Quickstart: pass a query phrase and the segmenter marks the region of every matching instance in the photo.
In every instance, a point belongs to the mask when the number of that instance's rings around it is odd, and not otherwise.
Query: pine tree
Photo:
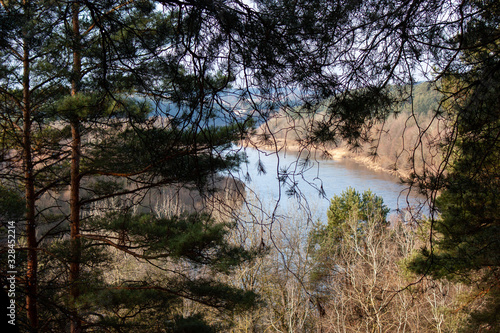
[[[498,313],[500,302],[498,285],[500,244],[499,239],[499,173],[499,118],[500,60],[498,32],[500,13],[497,2],[473,2],[471,5],[479,14],[469,21],[464,33],[455,37],[456,43],[462,43],[461,61],[447,71],[442,90],[447,94],[447,103],[451,133],[448,144],[445,148],[449,163],[446,174],[434,182],[442,192],[436,200],[436,206],[440,215],[432,224],[432,241],[410,265],[413,270],[420,273],[428,273],[437,278],[444,278],[474,286],[476,290],[464,306],[470,313],[468,331],[476,331],[480,330],[497,331],[500,324]]]
[[[241,124],[219,127],[209,126],[207,120],[217,116],[214,100],[231,79],[212,71],[208,65],[217,59],[217,39],[207,41],[216,43],[201,51],[204,58],[194,58],[193,73],[186,69],[185,52],[198,52],[199,35],[206,32],[205,22],[199,21],[197,15],[204,14],[204,8],[190,7],[185,15],[176,6],[163,8],[168,13],[165,17],[151,5],[144,3],[116,8],[97,3],[72,4],[72,28],[68,35],[70,40],[68,54],[72,54],[73,63],[68,67],[70,95],[59,103],[54,113],[55,117],[69,124],[71,131],[70,223],[71,227],[69,284],[70,288],[69,306],[73,332],[78,332],[88,325],[107,326],[108,316],[97,323],[86,315],[87,299],[99,284],[99,276],[89,269],[88,251],[105,243],[130,254],[122,244],[113,243],[113,230],[90,227],[81,220],[86,205],[115,197],[119,200],[129,194],[139,194],[132,205],[137,205],[149,189],[170,184],[192,184],[201,191],[206,191],[212,177],[220,171],[234,168],[238,163],[240,157],[224,152],[248,125]],[[144,280],[137,286],[114,286],[118,289],[134,290],[138,301],[147,289],[161,290],[167,299],[180,296],[216,307],[225,308],[216,301],[223,294],[215,292],[225,286],[209,281],[188,280],[174,283],[182,286],[175,288],[157,286],[151,280],[149,288],[144,288]],[[136,99],[143,94],[178,104],[178,113],[162,114],[157,118],[165,122],[160,128],[151,116],[150,103]],[[236,299],[229,302],[244,303],[248,301],[236,295],[241,291],[224,289]],[[97,190],[102,179],[109,184],[107,193],[101,193]],[[177,44],[170,45],[180,32],[185,44],[174,40]],[[157,310],[166,304],[161,299],[154,307]],[[82,19],[82,12],[93,19],[87,22]],[[162,59],[162,52],[169,52],[170,47],[174,52]],[[131,237],[128,230],[120,230],[121,235]],[[121,304],[135,309],[141,304]],[[99,66],[93,68],[91,59],[95,59]],[[205,246],[217,247],[213,240]],[[131,243],[128,247],[137,248],[139,244]],[[89,188],[84,198],[82,188]],[[199,264],[210,266],[210,261]],[[82,48],[84,38],[87,48]],[[115,82],[120,90],[114,89]],[[211,294],[210,300],[203,300]],[[156,113],[163,112],[157,108]]]
[[[39,1],[35,3],[23,1],[10,1],[6,3],[2,2],[1,12],[2,28],[2,40],[0,52],[3,59],[1,85],[2,102],[1,123],[2,138],[1,142],[2,184],[11,189],[25,188],[25,209],[19,211],[18,215],[25,215],[25,223],[18,222],[18,233],[24,224],[27,250],[26,267],[21,267],[25,274],[27,319],[30,330],[34,332],[38,330],[38,250],[39,240],[36,235],[43,213],[36,204],[46,191],[55,187],[57,183],[49,176],[58,162],[60,155],[58,141],[62,138],[49,129],[44,118],[44,106],[54,102],[58,98],[57,77],[53,77],[45,66],[54,53],[50,51],[49,38],[53,28],[60,18],[52,8],[53,1]],[[24,303],[17,299],[20,309]],[[20,324],[24,321],[20,317]]]
[[[139,216],[126,214],[128,210],[139,204],[151,189],[170,185],[191,186],[203,193],[211,192],[219,172],[237,167],[241,161],[241,156],[228,152],[232,142],[243,137],[252,122],[233,122],[234,116],[224,110],[220,95],[233,79],[231,72],[224,74],[212,69],[219,60],[220,42],[216,33],[209,39],[199,37],[210,31],[210,16],[218,20],[216,8],[176,4],[157,10],[153,2],[144,1],[117,5],[111,2],[53,2],[46,8],[38,1],[29,6],[30,14],[41,19],[45,9],[50,15],[32,30],[48,33],[22,58],[10,48],[9,41],[23,38],[27,20],[19,23],[8,37],[3,37],[5,54],[21,63],[24,58],[30,60],[26,67],[25,104],[10,102],[17,92],[8,76],[4,83],[3,132],[4,156],[9,165],[1,165],[6,175],[19,174],[19,161],[37,161],[37,166],[28,166],[25,179],[20,175],[9,180],[26,184],[28,206],[38,211],[27,214],[28,236],[41,232],[40,220],[46,220],[50,229],[27,246],[33,254],[42,253],[42,258],[32,257],[27,280],[36,284],[39,289],[27,289],[29,321],[25,326],[35,332],[38,328],[38,319],[43,317],[43,331],[61,331],[69,320],[73,332],[104,326],[113,327],[118,320],[115,313],[109,312],[98,320],[85,310],[89,297],[117,288],[116,296],[132,286],[106,286],[98,270],[106,263],[107,246],[125,252],[147,245],[113,243],[115,228],[87,224],[90,205],[113,199],[118,204],[106,207],[124,220],[135,221]],[[154,306],[159,311],[169,299],[190,299],[217,308],[233,310],[240,304],[244,308],[254,302],[255,296],[228,287],[205,277],[198,281],[189,279],[174,281],[177,287],[168,286],[143,280],[134,284],[137,303],[118,301],[125,308],[148,307],[148,297],[153,289],[163,295]],[[241,261],[249,259],[253,254],[229,246],[224,239],[229,224],[215,225],[211,218],[198,214],[180,218],[183,224],[188,219],[199,235],[172,256],[193,262],[195,266],[214,266],[216,271],[226,273]],[[6,32],[11,31],[7,21],[16,17],[17,3],[4,3]],[[16,131],[16,115],[27,109],[29,103],[37,105],[36,112],[23,113],[24,131]],[[61,207],[60,212],[36,202],[45,195]],[[35,124],[42,145],[34,146],[28,142]],[[176,229],[176,218],[162,222],[181,234],[187,227]],[[17,74],[13,61],[2,68],[15,78]],[[164,309],[179,325],[187,320],[173,314],[170,307]],[[198,245],[195,240],[205,232],[212,237]],[[141,242],[130,230],[120,230],[121,234]],[[57,194],[64,188],[69,189],[69,201]],[[188,256],[192,251],[201,251],[202,259]],[[28,78],[37,81],[36,89],[30,90]],[[152,216],[140,219],[144,224],[156,220]],[[164,317],[160,327],[173,327]],[[223,120],[227,126],[214,126],[215,120]],[[13,148],[19,152],[19,160],[12,159]],[[36,100],[33,91],[40,91],[44,94]],[[43,269],[36,276],[39,258]],[[150,233],[166,231],[159,226]],[[201,323],[199,316],[193,316],[193,322]],[[69,242],[59,238],[70,234]],[[213,250],[219,255],[215,258],[209,257]],[[20,3],[19,8],[27,11],[26,6]],[[172,255],[168,251],[159,258]],[[36,309],[43,304],[43,312]]]
[[[354,330],[362,328],[373,330],[388,326],[379,310],[384,308],[389,297],[385,290],[391,281],[384,280],[384,269],[390,266],[390,260],[380,254],[389,255],[389,246],[391,235],[388,228],[387,215],[389,210],[383,203],[382,198],[377,196],[370,191],[359,193],[354,188],[349,188],[341,194],[332,198],[327,214],[328,219],[326,225],[322,224],[317,225],[310,233],[310,245],[312,253],[313,265],[310,276],[310,282],[315,294],[317,307],[321,318],[331,312],[337,312],[338,317],[345,321],[339,327],[350,327]],[[340,315],[337,309],[344,313]]]

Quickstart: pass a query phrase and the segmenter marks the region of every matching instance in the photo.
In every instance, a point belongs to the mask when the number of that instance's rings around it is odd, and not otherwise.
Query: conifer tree
[[[24,1],[10,1],[6,3],[2,2],[1,12],[2,38],[0,51],[3,62],[1,69],[1,92],[2,98],[1,127],[2,137],[1,141],[2,185],[15,191],[19,188],[24,188],[26,208],[17,213],[21,216],[25,214],[25,223],[18,223],[17,230],[22,235],[20,227],[24,225],[25,231],[27,252],[26,267],[20,267],[19,273],[24,272],[25,276],[22,280],[26,288],[27,323],[33,333],[38,330],[38,247],[37,230],[43,214],[37,203],[47,190],[55,188],[57,182],[50,175],[58,162],[61,154],[58,143],[61,138],[48,127],[44,117],[44,106],[54,102],[60,95],[57,87],[58,77],[51,75],[47,61],[53,57],[54,53],[50,48],[50,38],[54,25],[60,23],[57,13],[52,9],[53,3],[49,1],[39,1],[35,3]],[[17,299],[20,309],[24,303]],[[9,208],[4,206],[1,211]],[[19,319],[20,324],[25,320]]]
[[[470,314],[467,331],[497,331],[500,324],[498,313],[500,302],[498,281],[499,277],[499,256],[500,251],[499,234],[499,173],[499,100],[500,78],[499,35],[500,13],[497,2],[474,1],[469,5],[477,14],[468,21],[463,33],[455,36],[454,43],[461,43],[461,58],[446,73],[442,87],[447,99],[445,104],[447,108],[449,125],[452,130],[444,147],[447,164],[446,172],[432,182],[433,190],[443,191],[436,200],[436,208],[441,215],[432,221],[431,231],[433,236],[430,243],[410,265],[414,271],[474,286],[476,290],[465,303],[464,307]]]
[[[38,99],[37,118],[34,113],[24,113],[25,130],[18,135],[15,128],[14,117],[35,100],[28,100],[26,104],[9,102],[15,94],[11,81],[5,79],[3,118],[3,132],[4,156],[13,162],[4,171],[13,174],[20,170],[10,154],[19,138],[30,138],[32,118],[45,121],[37,123],[44,146],[34,173],[27,169],[27,178],[11,178],[14,184],[19,180],[26,183],[28,206],[46,214],[48,207],[36,206],[33,190],[36,179],[37,199],[44,195],[53,196],[62,209],[58,215],[42,215],[52,219],[47,232],[27,248],[35,254],[43,250],[44,275],[28,275],[28,281],[45,284],[43,290],[28,289],[28,328],[35,332],[38,328],[38,317],[43,316],[43,331],[61,330],[69,319],[72,332],[79,332],[95,325],[112,327],[117,318],[108,314],[97,323],[85,308],[92,291],[112,288],[99,283],[99,253],[105,254],[105,244],[126,252],[131,252],[123,243],[113,243],[109,235],[117,228],[92,227],[81,224],[89,206],[100,201],[115,198],[124,212],[108,207],[124,220],[135,220],[136,216],[126,214],[127,209],[140,203],[150,189],[171,184],[189,184],[203,192],[210,191],[218,172],[236,167],[241,161],[240,156],[226,152],[232,142],[241,138],[249,127],[247,123],[229,123],[234,116],[223,112],[220,94],[233,78],[231,73],[222,74],[212,68],[218,60],[220,43],[216,32],[209,39],[200,39],[200,35],[208,33],[209,22],[200,21],[200,14],[207,21],[216,14],[210,7],[175,4],[156,10],[154,3],[145,1],[122,4],[77,1],[69,3],[54,2],[50,19],[43,21],[46,31],[40,25],[33,28],[47,33],[40,44],[46,48],[30,49],[31,55],[16,60],[30,59],[24,73],[34,74],[33,68],[41,68],[35,77],[40,84],[35,87],[47,94]],[[212,218],[197,214],[191,216],[184,229],[176,227],[176,219],[162,220],[164,224],[172,224],[171,230],[181,233],[191,224],[200,235],[184,241],[184,245],[173,253],[161,253],[160,258],[171,256],[193,262],[197,265],[214,266],[215,270],[228,273],[239,262],[250,258],[252,254],[229,246],[223,239],[229,225],[214,225]],[[159,284],[144,288],[145,280],[134,286],[136,293],[155,290],[165,294],[154,307],[158,311],[170,297],[186,298],[218,308],[232,310],[240,304],[244,307],[253,302],[253,296],[203,277],[198,283],[189,279],[179,280],[176,287],[166,287]],[[10,49],[6,40],[23,39],[23,21],[13,29],[12,38],[4,37],[7,56],[15,58],[19,54]],[[19,154],[29,163],[36,148],[24,140],[24,145],[18,144]],[[40,18],[45,9],[39,1],[30,6],[33,17]],[[10,2],[4,5],[6,23],[16,4]],[[69,188],[69,201],[57,197],[57,190]],[[28,235],[35,235],[36,228],[29,213]],[[133,230],[119,230],[139,242]],[[146,245],[128,244],[129,248],[158,246],[152,243]],[[36,307],[44,304],[44,315],[37,314]],[[214,126],[214,119],[218,118],[227,126]],[[68,243],[57,238],[66,234],[71,235]],[[228,294],[227,301],[218,301],[223,291]],[[123,306],[133,308],[143,305],[125,302]],[[217,258],[209,256],[216,248],[220,248]],[[200,257],[191,258],[189,252],[200,252]],[[25,95],[33,98],[28,83]],[[35,273],[37,260],[29,260]],[[113,288],[125,290],[133,287],[121,285]],[[151,261],[148,255],[133,254]],[[141,218],[142,223],[149,223],[151,218]],[[14,66],[10,73],[14,78],[17,74]],[[136,198],[127,203],[126,195]],[[204,232],[212,235],[203,241]],[[189,217],[182,217],[182,226]],[[202,323],[195,315],[192,320]],[[161,326],[172,326],[164,321]]]
[[[346,246],[353,242],[360,245],[366,243],[366,231],[369,230],[382,230],[388,227],[387,217],[389,210],[381,197],[377,196],[369,190],[361,193],[352,188],[348,188],[341,195],[335,196],[331,199],[331,203],[327,213],[327,221],[326,225],[322,224],[316,225],[309,234],[310,241],[316,266],[311,275],[311,283],[321,291],[321,283],[328,283],[328,278],[335,274],[336,268],[334,266],[339,264],[336,260],[338,254],[345,250]]]
[[[89,277],[88,251],[106,244],[147,260],[153,258],[134,253],[121,243],[114,243],[112,229],[82,225],[82,213],[86,205],[114,197],[119,200],[128,194],[138,194],[138,201],[149,189],[170,184],[192,184],[201,191],[205,191],[210,178],[219,172],[237,166],[240,157],[224,152],[248,125],[237,124],[221,127],[210,126],[208,120],[218,116],[214,101],[231,79],[212,70],[211,63],[217,60],[219,43],[215,37],[200,42],[199,35],[207,32],[206,22],[199,21],[198,15],[206,15],[206,9],[188,6],[186,15],[182,12],[183,8],[165,7],[166,16],[146,2],[124,6],[87,2],[71,4],[71,25],[66,34],[69,38],[67,53],[72,62],[68,67],[69,96],[61,100],[54,111],[54,117],[68,123],[71,131],[70,190],[70,273],[68,281],[70,291],[69,306],[72,332],[78,332],[89,325],[106,326],[114,319],[103,314],[104,320],[94,321],[87,314],[88,298],[96,288],[98,281]],[[167,300],[179,296],[220,308],[231,308],[235,305],[218,305],[222,294],[214,292],[223,286],[201,277],[197,287],[196,280],[180,280],[181,289],[166,287],[151,282],[146,289],[141,281],[139,286],[114,286],[118,290],[135,290],[136,295],[152,289],[163,292]],[[151,118],[150,103],[136,98],[145,94],[164,102],[176,103],[179,112],[165,114],[159,109],[154,110],[160,123]],[[223,245],[224,230],[217,226],[219,241],[213,240],[202,246],[190,239],[187,245],[203,251]],[[230,291],[226,288],[231,303],[249,303],[238,290]],[[249,258],[249,254],[238,257],[232,249],[225,260],[234,257],[228,267]],[[209,234],[208,220],[201,217],[191,218],[191,224],[199,219],[197,226]],[[107,193],[98,192],[99,184],[107,182]],[[119,231],[133,239],[132,231],[126,229]],[[199,265],[209,266],[213,260],[206,258]],[[160,298],[160,303],[153,307],[157,310],[165,305]],[[132,243],[127,247],[140,248],[140,244]],[[125,304],[121,306],[138,307],[142,304]],[[175,256],[167,251],[159,257]],[[190,255],[182,252],[176,255],[182,258]],[[206,50],[198,49],[208,42]],[[140,219],[142,224],[148,223],[148,219]],[[135,218],[126,214],[125,219]],[[220,260],[225,256],[219,252]],[[132,206],[141,202],[133,201]]]

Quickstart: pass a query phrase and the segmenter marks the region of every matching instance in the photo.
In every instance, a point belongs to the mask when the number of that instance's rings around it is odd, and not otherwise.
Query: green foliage
[[[175,323],[172,328],[171,328],[166,332],[179,333],[214,333],[218,331],[215,328],[208,325],[199,314],[185,318],[180,316],[176,318]]]
[[[98,311],[99,303],[95,301],[96,295],[100,294],[105,283],[105,272],[109,269],[110,255],[103,247],[99,247],[84,238],[81,242],[81,278],[78,282],[81,292],[77,301],[73,300],[67,291],[70,284],[67,273],[68,263],[71,259],[71,254],[68,250],[69,239],[54,239],[40,246],[42,250],[38,258],[38,282],[39,287],[37,297],[41,300],[38,313],[39,317],[43,320],[43,331],[52,332],[64,331],[67,324],[67,309],[74,303],[81,311]],[[61,228],[59,235],[68,235],[68,228]],[[29,322],[27,327],[23,327],[21,331],[30,331]],[[24,253],[22,261],[26,261]]]
[[[347,222],[349,218],[356,216],[360,224],[361,223],[368,223],[371,221],[378,221],[381,223],[385,223],[389,208],[383,204],[383,199],[370,191],[371,190],[365,191],[361,194],[354,189],[350,187],[339,196],[335,196],[331,200],[331,204],[327,212],[328,222],[328,230],[333,231]]]
[[[470,313],[469,326],[466,331],[476,331],[481,330],[498,331],[500,323],[497,310],[500,303],[499,293],[500,263],[500,181],[500,126],[499,109],[500,101],[498,93],[500,86],[500,42],[498,38],[498,29],[500,22],[500,14],[497,2],[471,2],[473,8],[478,9],[481,14],[469,21],[464,34],[455,38],[466,45],[462,54],[461,62],[455,65],[447,74],[442,90],[449,96],[446,105],[450,120],[449,124],[453,130],[447,146],[443,146],[450,157],[446,176],[436,183],[442,192],[435,203],[441,215],[432,225],[432,243],[419,254],[410,264],[411,269],[422,274],[429,274],[436,278],[444,278],[465,283],[475,287],[465,305]]]
[[[355,147],[368,139],[369,130],[375,122],[385,120],[395,99],[388,86],[397,73],[421,59],[423,45],[439,45],[441,22],[435,23],[433,14],[447,1],[396,2],[392,1],[257,1],[254,7],[239,1],[131,1],[118,4],[112,1],[34,1],[1,1],[0,68],[2,176],[36,190],[29,203],[37,202],[35,216],[48,225],[32,223],[30,251],[54,256],[52,261],[43,254],[42,285],[39,301],[46,317],[61,325],[49,327],[54,331],[65,331],[65,317],[79,325],[78,312],[66,306],[70,301],[89,306],[91,295],[83,293],[79,301],[60,297],[68,287],[67,264],[72,262],[72,284],[85,283],[92,291],[101,290],[117,307],[102,315],[81,311],[80,315],[107,323],[119,332],[127,315],[156,322],[152,332],[174,327],[176,331],[204,330],[201,316],[181,319],[171,312],[172,298],[190,299],[217,308],[232,310],[254,302],[255,297],[201,275],[206,272],[228,273],[241,262],[253,256],[223,239],[231,225],[218,224],[202,214],[167,218],[130,214],[120,205],[106,209],[116,214],[100,220],[84,215],[82,209],[102,199],[132,197],[131,205],[141,205],[148,189],[171,184],[194,184],[203,189],[213,175],[237,168],[243,157],[227,152],[232,143],[244,137],[253,124],[234,122],[234,110],[220,98],[236,79],[262,88],[263,98],[281,96],[276,87],[296,87],[306,95],[304,109],[324,115],[314,119],[306,140],[308,144],[343,138]],[[474,233],[488,217],[495,222],[495,200],[488,201],[496,184],[497,155],[488,153],[488,149],[497,150],[497,113],[482,112],[460,115],[460,135],[459,152],[471,157],[455,164],[448,180],[465,172],[468,165],[495,175],[480,177],[462,187],[474,195],[461,195],[450,185],[440,207],[452,207],[459,199],[468,204],[445,216],[455,208],[443,208],[443,220],[470,220],[486,206],[483,220],[471,230],[453,226],[454,234]],[[311,234],[322,252],[341,250],[352,239],[363,241],[368,226],[386,227],[387,208],[371,193],[361,195],[350,189],[344,197],[333,200],[328,223]],[[452,20],[469,23],[468,33],[460,38],[460,48],[479,41],[481,52],[462,53],[470,68],[498,52],[498,43],[488,40],[498,28],[498,6],[492,1],[471,2],[486,13],[482,19]],[[150,280],[147,274],[117,286],[104,279],[102,269],[110,260],[99,251],[105,245],[150,262],[173,275]],[[474,75],[464,80],[492,91],[480,104],[497,105],[497,76]],[[68,252],[68,243],[59,240],[67,235],[67,205],[72,207],[73,244],[82,239],[82,254],[77,244]],[[442,236],[443,245],[463,253],[466,258],[484,250],[479,244],[472,253],[454,237],[449,242]],[[253,105],[264,105],[263,120],[279,105],[273,99],[269,104],[259,101]],[[57,191],[71,184],[72,200],[56,197]],[[196,279],[181,271],[184,264],[202,278]],[[207,124],[221,117],[228,126],[212,127]],[[163,296],[134,293],[151,287]],[[158,107],[153,110],[144,100],[144,96],[155,100]],[[484,73],[498,73],[498,65],[487,66]],[[95,300],[94,313],[108,311]],[[487,227],[478,244],[496,229]],[[491,135],[473,130],[489,125]],[[51,207],[44,207],[39,202],[49,196]],[[7,192],[6,204],[18,204]],[[424,113],[429,106],[414,99]],[[163,103],[174,105],[167,111],[159,107]],[[480,267],[484,258],[469,261]],[[110,285],[120,290],[113,297]],[[460,14],[470,4],[460,4]],[[493,157],[476,159],[482,153]],[[170,322],[160,322],[164,313]],[[80,277],[76,266],[84,267]],[[248,94],[255,87],[244,87]]]
[[[79,282],[81,292],[76,305],[84,317],[86,313],[93,313],[85,320],[93,327],[114,332],[132,331],[141,332],[156,332],[160,331],[175,332],[208,332],[219,331],[219,325],[207,319],[211,309],[215,309],[219,315],[223,313],[227,316],[249,310],[259,304],[259,297],[253,292],[230,286],[221,280],[241,264],[255,258],[256,252],[243,250],[240,246],[228,244],[227,235],[233,225],[222,223],[217,223],[206,214],[190,214],[169,218],[156,218],[151,215],[135,215],[117,213],[101,218],[92,218],[87,227],[93,229],[92,236],[99,230],[106,231],[107,237],[83,237],[81,251],[81,278]],[[44,326],[47,331],[59,331],[65,320],[64,308],[73,302],[66,291],[69,282],[65,264],[71,257],[68,240],[51,241],[39,259],[39,283],[45,287],[38,292],[40,299],[59,306],[41,307],[40,316],[45,319]],[[198,304],[196,312],[187,316],[178,314],[187,302]],[[114,246],[110,246],[109,240],[117,240]]]
[[[383,199],[370,191],[366,191],[361,194],[354,189],[349,187],[347,190],[343,191],[341,195],[335,196],[331,199],[331,203],[327,212],[327,222],[326,226],[322,225],[318,225],[312,233],[319,243],[327,242],[333,244],[339,242],[350,233],[348,224],[353,218],[358,226],[356,229],[362,232],[365,224],[372,223],[378,223],[382,225],[386,224],[386,217],[390,210],[388,207],[383,204]]]
[[[411,114],[420,115],[433,114],[438,108],[440,102],[443,97],[442,93],[437,89],[433,83],[429,82],[423,82],[415,85],[411,87],[405,87],[405,91],[411,90],[411,96],[407,102],[402,103],[399,107],[397,111],[408,115]]]
[[[169,218],[157,218],[149,214],[139,215],[132,215],[128,214],[122,215],[111,214],[102,219],[94,219],[95,227],[121,234],[124,232],[134,247],[143,249],[142,255],[151,258],[168,258],[176,260],[186,260],[195,265],[207,265],[219,272],[228,273],[235,267],[243,262],[251,259],[255,254],[247,251],[239,246],[231,245],[226,241],[227,234],[232,225],[225,223],[217,222],[207,214],[186,214]]]
[[[102,314],[96,325],[119,328],[133,328],[146,332],[152,327],[151,331],[160,330],[187,332],[193,329],[210,332],[216,327],[201,319],[205,312],[200,312],[191,317],[178,316],[176,309],[186,300],[230,314],[249,310],[258,304],[259,299],[255,293],[231,286],[218,280],[223,276],[228,276],[242,263],[251,261],[258,252],[245,250],[240,246],[230,244],[227,240],[228,231],[234,226],[226,223],[219,223],[206,214],[185,214],[168,218],[159,218],[149,214],[136,215],[121,213],[114,213],[101,218],[93,218],[89,225],[95,230],[103,230],[116,236],[117,241],[113,246],[142,262],[152,263],[150,271],[112,283],[97,284],[89,295],[88,301],[92,303],[96,312]],[[127,317],[115,317],[115,313],[135,313]],[[104,246],[96,239],[94,246]]]
[[[0,221],[15,221],[19,220],[23,218],[25,214],[25,201],[23,197],[17,192],[10,188],[4,186],[0,184]]]
[[[472,293],[467,304],[471,314],[470,319],[471,331],[475,331],[480,327],[487,327],[494,332],[498,327],[499,319],[494,309],[498,308],[500,301],[498,294],[498,282],[500,266],[500,223],[498,217],[500,213],[500,186],[497,175],[491,178],[491,173],[484,170],[471,168],[477,160],[471,161],[461,158],[454,166],[467,162],[468,167],[462,170],[456,169],[448,175],[446,189],[436,201],[436,206],[441,213],[440,218],[433,222],[432,232],[434,236],[432,240],[432,247],[424,248],[418,256],[412,260],[409,266],[411,270],[420,274],[429,274],[438,280],[444,278],[474,286],[478,289]],[[487,162],[484,164],[488,169],[494,166]],[[471,176],[472,169],[477,175]]]
[[[362,89],[350,91],[336,97],[331,100],[327,107],[326,114],[326,121],[322,121],[318,122],[319,130],[312,133],[313,139],[318,139],[323,142],[327,142],[338,138],[346,140],[350,146],[356,146],[368,140],[368,134],[372,124],[377,121],[381,121],[387,118],[396,100],[389,89],[381,89],[377,87],[368,87]]]
[[[236,139],[241,128],[237,126],[224,126],[196,131],[165,128],[156,128],[145,123],[132,127],[125,125],[115,128],[106,127],[95,130],[95,137],[87,145],[88,158],[82,160],[82,172],[87,175],[104,175],[110,178],[105,180],[108,184],[117,183],[115,185],[104,188],[94,181],[86,200],[95,200],[100,197],[105,196],[111,197],[115,193],[127,192],[127,187],[122,185],[122,179],[128,177],[129,181],[136,181],[139,185],[145,178],[150,186],[156,185],[183,184],[187,187],[195,186],[200,192],[212,191],[214,184],[213,180],[219,177],[219,173],[229,170],[236,170],[243,160],[243,155],[230,150],[232,141]]]
[[[69,120],[75,119],[92,120],[100,120],[112,117],[115,118],[132,118],[136,121],[144,121],[146,117],[151,111],[150,105],[131,98],[118,98],[118,96],[110,96],[107,92],[101,93],[96,93],[80,92],[74,95],[68,95],[60,98],[54,106],[52,110],[48,109],[47,115],[53,118]]]
[[[365,235],[367,228],[383,229],[389,225],[386,219],[390,209],[383,204],[383,199],[370,191],[366,191],[361,194],[351,187],[338,196],[334,196],[331,200],[331,204],[327,212],[328,221],[326,225],[319,224],[310,232],[310,245],[313,251],[314,260],[318,263],[311,276],[312,283],[317,283],[327,278],[334,270],[335,261],[331,260],[353,239],[359,240],[362,244]]]
[[[230,312],[248,309],[256,302],[256,294],[229,287],[214,277],[198,279],[187,275],[205,271],[214,274],[228,274],[243,261],[250,260],[255,254],[227,243],[225,238],[232,224],[217,224],[206,216],[184,216],[167,219],[157,219],[143,215],[130,215],[117,222],[110,218],[109,225],[90,223],[99,209],[114,213],[119,220],[133,205],[140,205],[150,189],[173,184],[201,190],[212,190],[221,172],[237,169],[243,156],[228,151],[233,142],[242,138],[253,125],[251,120],[235,121],[233,111],[222,102],[221,97],[236,77],[232,72],[231,60],[221,61],[221,50],[227,47],[225,33],[231,30],[214,28],[220,20],[232,19],[208,3],[160,3],[152,1],[135,1],[118,4],[112,1],[62,2],[61,1],[3,1],[0,5],[0,57],[2,61],[0,68],[0,155],[1,175],[21,187],[31,187],[35,192],[30,201],[37,220],[30,223],[31,255],[22,263],[37,279],[32,281],[38,292],[28,290],[30,319],[34,324],[40,318],[40,331],[67,331],[68,318],[76,327],[83,318],[103,330],[114,329],[119,332],[131,329],[155,332],[166,330],[188,331],[189,326],[207,327],[200,316],[182,318],[176,310],[186,299],[210,307]],[[157,270],[153,280],[150,275],[128,273],[127,284],[118,284],[104,272],[119,260],[110,249],[127,253],[138,249],[143,265]],[[8,218],[17,210],[17,204],[10,194],[1,192]],[[105,199],[116,199],[116,206],[99,205]],[[69,200],[65,191],[69,188],[78,200]],[[223,12],[230,14],[235,12],[226,6]],[[152,207],[141,207],[139,211],[152,211]],[[66,241],[72,225],[71,241]],[[128,296],[121,288],[128,288]]]

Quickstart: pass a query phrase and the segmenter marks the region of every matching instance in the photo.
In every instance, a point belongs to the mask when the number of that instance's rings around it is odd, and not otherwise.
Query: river
[[[410,206],[418,206],[424,199],[409,192],[407,185],[401,183],[398,177],[389,174],[385,172],[373,170],[350,159],[324,159],[317,157],[311,157],[308,162],[303,158],[299,158],[298,153],[290,152],[275,154],[246,147],[245,151],[248,157],[248,164],[243,169],[240,178],[245,180],[247,187],[247,196],[257,196],[262,206],[285,215],[294,214],[298,208],[311,211],[312,217],[317,220],[325,218],[331,197],[340,194],[350,186],[360,192],[370,190],[382,198],[393,214]]]

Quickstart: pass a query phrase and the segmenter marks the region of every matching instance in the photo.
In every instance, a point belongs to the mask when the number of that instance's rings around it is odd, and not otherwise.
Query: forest
[[[500,328],[500,176],[500,3],[495,0],[114,0],[0,0],[0,221],[1,303],[5,332],[455,332],[498,332]],[[304,170],[265,170],[261,164],[249,165],[245,146],[270,155],[289,149],[306,153],[306,164],[313,151],[327,157],[340,153],[399,176],[407,188],[425,199],[420,206],[403,207],[393,214],[378,194],[349,187],[331,198],[328,210],[315,221],[306,205],[297,205],[284,215],[245,186],[245,169],[256,168],[259,173],[275,173],[283,193],[292,196],[302,193],[295,180]],[[313,204],[317,196],[303,199]]]
[[[404,179],[408,179],[413,171],[422,172],[424,167],[435,167],[442,162],[439,148],[434,143],[443,141],[443,134],[439,127],[442,119],[436,120],[434,111],[440,107],[440,101],[445,98],[431,82],[423,82],[403,88],[412,95],[409,100],[405,99],[393,105],[390,112],[391,116],[378,123],[371,126],[366,140],[351,144],[341,138],[335,141],[313,145],[303,142],[302,138],[317,116],[304,113],[300,106],[288,109],[282,109],[272,115],[267,122],[258,128],[253,138],[260,146],[270,151],[311,151],[316,152],[316,156],[349,158],[376,169],[395,174]],[[419,153],[414,151],[415,143],[421,141],[423,148]],[[326,110],[330,101],[324,100],[319,112]],[[421,133],[424,127],[425,135]],[[272,137],[272,141],[265,138]]]

